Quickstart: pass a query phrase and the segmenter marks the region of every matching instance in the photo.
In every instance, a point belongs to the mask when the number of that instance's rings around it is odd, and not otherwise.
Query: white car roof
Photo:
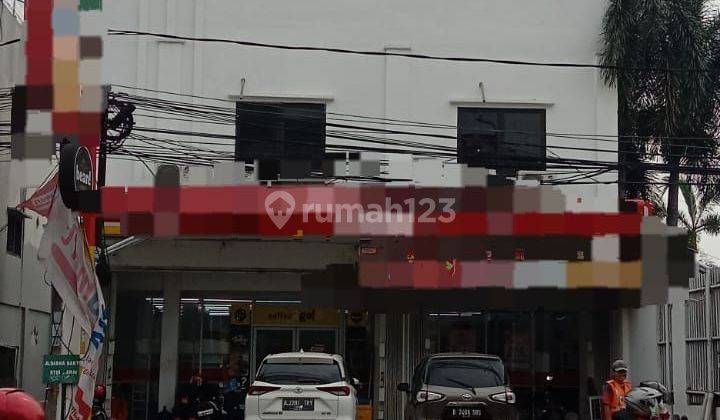
[[[265,357],[264,361],[268,363],[326,363],[330,364],[334,362],[342,363],[342,356],[335,354],[320,353],[314,352],[288,352],[286,353],[273,354]]]

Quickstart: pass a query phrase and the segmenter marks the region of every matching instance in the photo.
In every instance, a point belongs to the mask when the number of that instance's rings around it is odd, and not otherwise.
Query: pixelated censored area
[[[658,219],[630,213],[576,213],[543,207],[545,189],[501,186],[454,188],[395,187],[368,185],[353,187],[316,186],[272,187],[249,185],[212,187],[103,188],[101,206],[104,217],[119,222],[122,234],[162,237],[223,235],[261,237],[315,237],[352,239],[358,242],[358,284],[369,289],[420,289],[443,290],[487,288],[601,289],[636,290],[667,290],[670,272],[686,274],[692,270],[692,256],[687,252],[677,253],[684,236],[667,230]]]
[[[78,143],[88,147],[94,157],[99,141],[102,115],[105,106],[102,69],[101,65],[103,36],[106,30],[103,24],[101,0],[38,0],[25,3],[25,18],[28,23],[24,49],[26,61],[25,85],[18,84],[13,91],[11,153],[12,159],[46,159],[56,153],[58,143],[65,142]]]

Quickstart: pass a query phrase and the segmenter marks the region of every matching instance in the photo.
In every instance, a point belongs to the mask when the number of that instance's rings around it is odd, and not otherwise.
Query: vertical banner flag
[[[85,420],[90,418],[96,377],[107,324],[107,315],[104,299],[95,272],[83,230],[78,222],[78,216],[65,206],[57,189],[53,197],[47,224],[39,247],[38,258],[45,268],[53,286],[67,307],[74,316],[81,327],[90,337],[90,344],[80,363],[80,378],[73,397],[68,418],[72,420]]]

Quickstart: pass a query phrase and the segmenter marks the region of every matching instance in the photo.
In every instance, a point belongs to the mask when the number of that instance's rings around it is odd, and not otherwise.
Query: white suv
[[[286,419],[313,419],[355,420],[356,416],[357,399],[355,387],[357,380],[348,378],[341,356],[319,353],[294,352],[270,355],[265,358],[258,370],[256,378],[249,388],[246,401],[245,420]]]

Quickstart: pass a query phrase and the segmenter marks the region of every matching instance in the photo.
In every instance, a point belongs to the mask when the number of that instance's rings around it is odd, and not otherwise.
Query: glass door
[[[298,329],[298,346],[297,351],[313,352],[317,352],[333,354],[337,353],[337,329]]]
[[[254,378],[257,369],[262,361],[267,355],[286,352],[290,352],[294,350],[295,336],[295,330],[291,328],[259,328],[255,330],[254,344],[255,342],[255,363],[253,368],[252,377]]]

